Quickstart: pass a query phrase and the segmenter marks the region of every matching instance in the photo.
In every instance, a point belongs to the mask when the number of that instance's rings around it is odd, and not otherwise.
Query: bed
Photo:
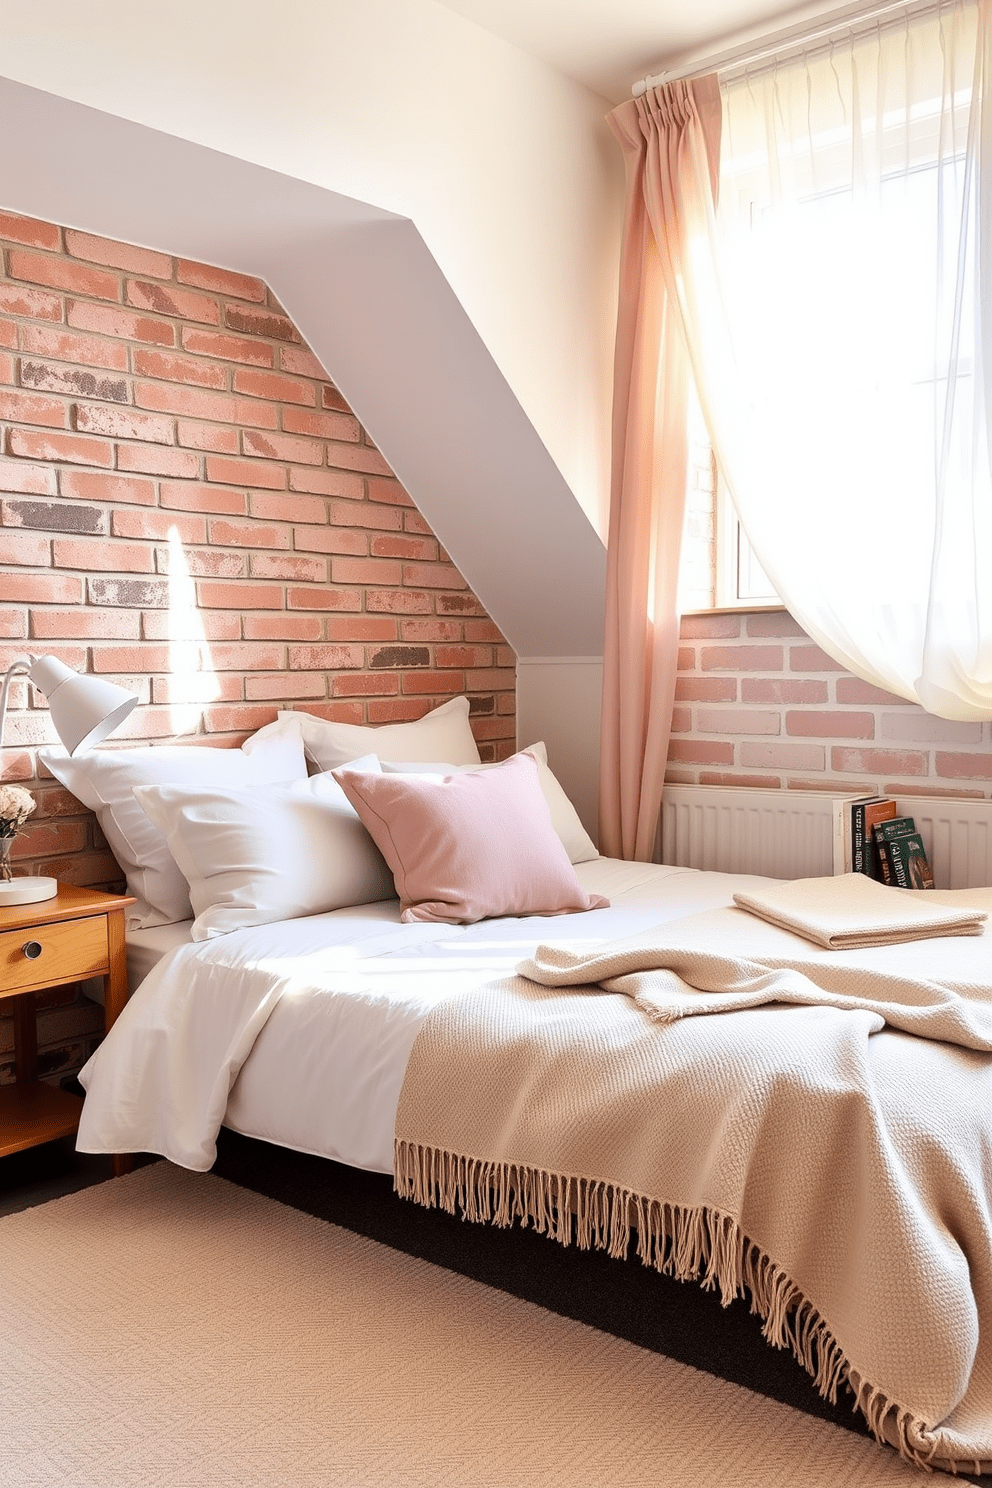
[[[659,1029],[632,1000],[601,986],[535,990],[523,1000],[554,1026],[560,1008],[584,1002],[640,1048],[687,1048],[685,1028],[718,1029],[717,1064],[684,1065],[653,1092],[632,1144],[656,1149],[674,1169],[695,1142],[697,1171],[708,1179],[748,1120],[767,1147],[772,1125],[747,1091],[748,1059],[761,1066],[773,1030],[787,1027],[825,1111],[794,1123],[793,1150],[772,1139],[780,1169],[769,1207],[787,1209],[790,1184],[802,1193],[800,1243],[828,1257],[830,1303],[851,1314],[853,1341],[798,1289],[770,1249],[751,1243],[706,1201],[647,1204],[634,1185],[612,1187],[593,1172],[562,1188],[554,1162],[504,1163],[399,1130],[410,1110],[412,1072],[448,1024],[476,1005],[519,996],[518,967],[549,941],[577,959],[666,927],[696,926],[704,938],[736,893],[760,894],[767,881],[591,857],[569,821],[571,873],[584,908],[566,914],[502,914],[461,924],[407,915],[408,899],[376,897],[285,917],[272,912],[299,864],[299,842],[271,848],[282,865],[268,883],[263,921],[245,923],[242,880],[224,899],[222,933],[204,934],[202,916],[133,927],[127,940],[136,993],[80,1079],[88,1090],[78,1137],[81,1151],[154,1151],[195,1170],[211,1167],[221,1124],[243,1135],[379,1173],[396,1172],[400,1192],[483,1221],[528,1223],[550,1234],[624,1254],[631,1229],[643,1236],[642,1259],[673,1274],[752,1296],[771,1342],[790,1347],[826,1394],[849,1381],[874,1432],[919,1465],[980,1472],[992,1465],[992,1125],[992,1000],[987,972],[975,979],[975,950],[944,939],[891,952],[896,981],[912,990],[916,966],[927,1016],[946,1017],[948,996],[966,1004],[965,1032],[919,1038],[875,1010],[834,1005],[753,1011],[744,1018],[689,1017]],[[461,1068],[448,1054],[428,1069],[426,1108],[443,1124],[459,1099],[469,1118],[510,1096],[496,1123],[509,1128],[534,1087],[551,1093],[544,1131],[578,1130],[566,1088],[505,1074],[533,1057],[528,1035],[511,1032]],[[158,821],[199,905],[204,863],[171,830],[186,801],[169,783],[151,789]],[[250,788],[256,858],[265,856],[269,797],[326,806],[319,782]],[[793,1184],[787,1168],[823,1148],[832,1166]],[[699,1089],[713,1095],[725,1082],[728,1105],[700,1125]],[[870,1217],[870,1241],[862,1257],[849,1248],[860,1208]],[[822,1172],[853,1179],[839,1213]],[[610,1084],[611,1048],[582,1095]],[[766,1170],[756,1165],[743,1187],[761,1189]],[[470,761],[454,761],[472,781],[482,774]],[[863,1353],[866,1326],[872,1369],[858,1368]],[[420,749],[420,763],[440,752],[433,740]],[[843,1061],[859,1065],[853,1087]]]

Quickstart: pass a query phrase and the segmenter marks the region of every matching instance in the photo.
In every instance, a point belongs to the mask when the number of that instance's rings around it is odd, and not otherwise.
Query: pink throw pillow
[[[467,924],[494,916],[560,915],[608,906],[609,900],[584,892],[555,829],[539,782],[537,761],[530,755],[521,754],[492,769],[465,771],[440,780],[411,775],[370,774],[341,767],[332,772],[393,872],[404,921],[421,920]]]

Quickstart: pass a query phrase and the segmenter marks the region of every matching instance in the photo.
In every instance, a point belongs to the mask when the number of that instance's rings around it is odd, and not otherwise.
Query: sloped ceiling
[[[19,145],[0,154],[0,204],[12,210],[258,275],[270,284],[518,654],[525,656],[595,654],[600,649],[605,562],[602,543],[410,220],[326,189],[9,80],[0,80],[0,136]]]

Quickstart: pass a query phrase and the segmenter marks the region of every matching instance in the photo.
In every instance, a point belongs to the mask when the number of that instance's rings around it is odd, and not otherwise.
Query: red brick
[[[78,471],[61,471],[60,476],[61,496],[76,499],[149,506],[155,504],[155,488],[152,481],[123,475]]]
[[[53,573],[34,575],[4,573],[0,579],[0,600],[7,604],[21,603],[32,604],[81,604],[83,599],[83,581],[79,577]],[[0,533],[0,546],[4,537]],[[48,560],[46,547],[45,564]]]
[[[390,557],[415,560],[434,561],[437,557],[437,544],[434,539],[414,538],[389,534],[382,534],[372,537],[370,550],[372,557]]]
[[[153,311],[161,315],[218,326],[220,320],[220,310],[217,300],[191,290],[178,289],[174,286],[129,279],[125,287],[125,301],[136,308]]]
[[[228,546],[285,549],[290,548],[290,531],[285,528],[266,526],[251,522],[232,522],[214,519],[209,523],[209,536],[212,543]]]
[[[329,467],[385,475],[391,474],[391,470],[385,459],[377,450],[361,445],[353,445],[328,441],[326,447],[327,463]]]
[[[909,700],[901,698],[867,682],[859,678],[846,676],[836,678],[836,699],[838,703],[865,706],[892,706],[909,707],[914,705]]]
[[[258,309],[235,305],[227,305],[225,312],[225,323],[229,329],[253,335],[290,342],[297,342],[301,340],[299,333],[287,316],[273,312],[268,309]]]
[[[38,567],[51,565],[51,543],[49,538],[32,532],[16,531],[8,528],[0,530],[0,564],[13,564]]]
[[[491,669],[485,670],[470,671],[466,673],[466,686],[469,691],[478,692],[486,692],[513,689],[515,685],[515,674],[513,670],[507,669]]]
[[[29,325],[21,327],[21,348],[23,352],[55,360],[118,371],[126,371],[128,364],[126,347],[117,342],[74,334],[70,331],[37,325]],[[22,384],[25,379],[22,361]]]
[[[286,601],[288,609],[306,610],[361,611],[362,594],[356,590],[337,590],[324,587],[314,588],[292,587],[287,590]]]
[[[245,616],[243,622],[245,640],[275,640],[316,641],[322,638],[323,622],[318,616],[284,615],[276,616]]]
[[[53,542],[53,560],[55,568],[80,569],[105,573],[152,573],[155,569],[153,549],[146,544],[96,540],[56,538]]]
[[[485,646],[451,645],[438,645],[435,650],[435,663],[438,668],[468,668],[491,667],[493,660],[492,647]]]
[[[8,436],[8,449],[10,453],[22,458],[36,459],[49,461],[95,465],[110,467],[113,463],[113,446],[107,441],[74,434],[37,433],[13,428]]]
[[[58,429],[65,428],[67,423],[67,409],[65,404],[55,399],[12,389],[0,390],[0,420],[38,425]]]
[[[243,453],[247,456],[257,456],[299,464],[320,465],[323,459],[323,448],[320,443],[291,436],[245,430],[242,434]]]
[[[135,403],[140,407],[228,424],[236,422],[238,400],[229,394],[191,387],[185,384],[168,382],[160,383],[139,382],[135,384],[134,393]]]
[[[26,780],[32,779],[34,767],[31,754],[24,752],[16,752],[4,749],[0,754],[0,779],[6,782]]]
[[[814,644],[807,645],[795,645],[789,648],[789,669],[794,672],[818,672],[823,671],[844,672],[845,668]]]
[[[282,590],[277,586],[232,582],[205,582],[197,583],[198,603],[206,608],[246,610],[282,609],[283,605]]]
[[[485,611],[475,596],[467,592],[460,594],[452,594],[438,593],[435,597],[435,603],[439,614],[484,615]]]
[[[175,329],[169,322],[133,313],[126,310],[95,305],[87,301],[70,301],[67,308],[67,317],[69,325],[81,330],[94,332],[119,339],[141,342],[170,347],[176,344]]]
[[[204,544],[207,540],[206,519],[202,516],[155,510],[151,511],[132,508],[113,512],[111,519],[113,536],[121,538],[135,538],[153,541],[166,540],[174,530],[183,544]]]
[[[163,508],[200,512],[243,516],[247,514],[247,498],[244,494],[225,487],[212,487],[196,482],[176,482],[163,480],[160,485],[160,503]]]
[[[13,322],[0,319],[0,344],[10,350],[18,349],[18,328]],[[14,380],[12,375],[6,379],[11,384]],[[5,362],[11,365],[11,358],[5,357]]]
[[[391,507],[375,505],[367,502],[333,501],[330,508],[330,519],[332,523],[345,526],[362,527],[395,532],[401,529],[402,513]]]
[[[153,475],[194,479],[200,475],[200,458],[195,452],[158,446],[119,444],[117,448],[117,466],[120,470],[138,472]]]
[[[284,650],[282,646],[270,644],[266,645],[255,642],[240,642],[233,644],[216,644],[212,649],[212,660],[218,670],[246,672],[253,671],[279,670],[285,665]]]
[[[183,259],[178,259],[176,275],[180,282],[222,294],[261,303],[265,301],[266,291],[264,282],[257,278],[222,268]]]
[[[183,447],[223,454],[237,454],[239,445],[237,430],[216,424],[198,423],[180,419],[177,424],[177,436],[178,444]]]
[[[8,355],[2,355],[0,358],[0,383],[11,386],[14,382],[14,359]]]
[[[0,607],[0,636],[6,639],[14,639],[25,638],[28,633],[27,615],[25,611],[12,608]],[[5,583],[0,575],[0,602],[4,597]]]
[[[687,765],[732,765],[734,761],[734,746],[705,739],[672,739],[668,747],[668,758]]]
[[[286,402],[309,406],[315,406],[316,396],[314,385],[273,372],[258,372],[239,368],[235,371],[233,381],[235,390],[248,396],[265,398],[278,402]],[[262,343],[246,343],[254,346]]]
[[[203,331],[190,327],[182,329],[181,342],[186,351],[235,362],[244,363],[257,367],[272,368],[274,360],[273,349],[264,343],[214,332]],[[280,396],[266,392],[263,396]]]
[[[267,520],[308,523],[321,522],[327,517],[325,503],[319,498],[297,494],[265,494],[256,492],[251,495],[251,510],[254,517]]]
[[[854,773],[867,777],[878,777],[889,774],[918,776],[927,774],[927,755],[921,752],[893,750],[881,748],[857,748],[837,746],[831,750],[831,769],[839,773]]]
[[[381,612],[399,614],[431,614],[433,610],[433,599],[430,594],[408,590],[380,589],[368,589],[365,595],[366,609],[370,612]]]
[[[77,607],[65,610],[44,609],[32,611],[32,636],[37,639],[85,639],[94,638],[137,639],[140,631],[140,616],[135,612],[110,610],[96,611]]]
[[[778,788],[780,784],[779,776],[712,771],[700,771],[698,783],[707,785],[730,786],[746,789]]]
[[[684,734],[692,731],[692,708],[675,706],[672,711],[671,729],[672,733]]]
[[[286,485],[286,471],[282,466],[260,461],[230,459],[208,455],[206,459],[206,476],[211,482],[255,488],[260,487],[273,490],[283,489]]]
[[[370,584],[397,585],[403,580],[400,562],[389,560],[379,560],[343,557],[331,557],[331,579],[334,584]]]
[[[279,350],[279,362],[281,370],[320,381],[327,381],[328,374],[312,351],[303,346],[283,345]]]
[[[160,578],[129,578],[107,577],[101,578],[89,577],[86,582],[87,598],[90,604],[129,608],[169,608],[170,594],[168,582]]]
[[[76,430],[105,435],[113,439],[131,439],[170,445],[174,443],[173,427],[170,420],[109,404],[77,405],[75,417]]]
[[[207,733],[230,733],[256,731],[267,723],[275,721],[278,710],[272,706],[245,704],[236,705],[214,704],[203,708],[203,722]]]
[[[417,700],[411,699],[391,701],[376,701],[369,704],[369,723],[380,723],[412,721],[422,718],[430,709],[425,700]]]
[[[202,628],[204,635],[208,641],[231,641],[239,639],[241,634],[241,624],[240,613],[208,611],[199,613],[197,620],[197,628]],[[142,614],[142,634],[146,640],[169,640],[174,628],[174,618],[166,611],[149,610]]]
[[[329,641],[360,643],[379,643],[397,640],[397,624],[395,620],[365,616],[348,616],[340,619],[327,619],[326,624],[326,634]]]
[[[784,742],[768,742],[742,741],[740,745],[740,764],[745,767],[760,769],[823,771],[825,767],[825,748],[821,745]]]
[[[196,676],[168,675],[152,678],[152,701],[156,703],[185,704],[201,701],[196,695]],[[209,678],[210,702],[239,702],[243,696],[243,680],[239,675],[230,673],[215,673]]]
[[[349,405],[338,389],[332,384],[328,383],[322,390],[321,402],[323,407],[347,412],[350,411]]]
[[[452,691],[459,693],[466,691],[467,685],[464,672],[448,670],[442,673],[430,672],[403,672],[402,677],[402,690],[405,695],[424,694],[442,694],[451,695]]]
[[[29,495],[55,495],[56,477],[54,470],[37,466],[26,465],[16,460],[8,460],[0,459],[0,491]]]
[[[492,719],[473,717],[472,724],[473,731],[480,746],[484,740],[504,738],[514,739],[515,727],[514,718],[511,716]]]
[[[828,700],[828,685],[826,681],[813,679],[769,678],[758,678],[746,677],[741,679],[741,702],[788,704],[825,704]]]
[[[199,549],[185,549],[181,560],[185,569],[193,577],[244,578],[248,571],[248,556],[227,550]],[[157,554],[157,572],[166,574],[172,571],[169,549],[160,549]]]
[[[408,508],[403,513],[403,525],[405,530],[411,533],[427,536],[434,536],[432,529],[420,513],[414,509]],[[378,483],[370,482],[370,486],[374,486]]]
[[[992,779],[992,753],[986,752],[968,753],[937,751],[935,755],[935,770],[938,777],[961,779]],[[904,774],[923,773],[894,767]]]
[[[785,713],[785,730],[787,734],[802,735],[809,739],[873,739],[875,735],[875,715],[871,713],[846,713],[835,710],[818,709],[805,713]]]
[[[785,610],[777,610],[766,612],[747,615],[747,633],[749,637],[795,637],[808,639],[807,634],[799,623]]]
[[[305,583],[316,583],[325,582],[327,575],[327,560],[298,554],[273,555],[269,554],[253,554],[250,559],[251,575],[257,578],[280,579]]]
[[[291,490],[344,498],[355,501],[363,500],[365,493],[363,479],[359,476],[339,472],[310,468],[292,467],[289,473],[289,485]]]
[[[133,351],[134,372],[140,376],[193,385],[213,389],[226,389],[228,384],[228,371],[212,362],[184,356],[142,349]]]
[[[285,432],[335,440],[358,441],[361,437],[361,426],[355,416],[332,412],[319,412],[288,406],[282,413],[282,426]]]
[[[369,547],[366,533],[343,528],[305,527],[297,526],[294,530],[294,546],[301,550],[363,557],[368,555]]]
[[[331,681],[331,692],[334,697],[363,696],[395,696],[399,693],[400,673],[382,671],[374,674],[358,673],[348,673],[335,676]]]
[[[700,654],[700,662],[703,670],[750,671],[773,671],[783,669],[783,647],[739,645],[703,647]]]
[[[120,283],[117,275],[60,257],[55,258],[14,248],[8,255],[9,274],[10,278],[99,299],[117,302],[120,298]]]
[[[283,701],[326,697],[326,683],[323,676],[312,674],[294,674],[290,672],[277,672],[276,674],[262,677],[246,677],[245,682],[245,697],[250,700],[270,699]]]
[[[95,236],[66,228],[66,251],[73,257],[134,273],[143,274],[165,279],[172,278],[172,261],[169,256],[156,251],[109,239]]]
[[[677,701],[688,702],[696,701],[717,702],[731,702],[737,699],[737,679],[733,677],[689,677],[679,676],[676,680],[675,696]]]
[[[420,563],[403,564],[402,575],[402,583],[406,586],[428,589],[433,588],[454,590],[467,589],[466,581],[452,565]]]
[[[737,614],[724,614],[715,613],[700,615],[686,615],[681,618],[680,627],[680,638],[684,640],[701,639],[739,638],[741,629],[741,617]]]
[[[388,479],[373,479],[368,482],[368,490],[369,500],[410,507],[414,505],[409,495],[399,482],[394,478]]]
[[[463,631],[465,640],[475,639],[484,640],[489,638],[485,633],[474,637],[468,635],[468,627],[457,621],[432,619],[430,620],[405,620],[401,623],[400,630],[403,639],[412,642],[443,642],[454,643],[463,639]],[[486,622],[481,622],[487,629],[499,634],[495,627]]]
[[[60,322],[63,316],[63,301],[59,295],[11,283],[1,283],[0,288],[0,312],[13,316]]]
[[[364,648],[356,645],[313,645],[311,646],[290,646],[288,659],[290,669],[330,671],[361,669],[364,664]]]
[[[19,243],[23,245],[57,252],[61,248],[60,231],[58,225],[45,221],[0,210],[0,239]]]

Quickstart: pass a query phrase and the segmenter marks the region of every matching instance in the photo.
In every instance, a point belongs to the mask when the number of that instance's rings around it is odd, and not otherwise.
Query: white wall
[[[217,0],[46,0],[40,5],[0,0],[1,69],[5,76],[328,188],[412,220],[577,500],[602,533],[607,489],[609,392],[622,177],[619,156],[603,120],[609,105],[538,61],[430,0]],[[66,139],[66,170],[73,169],[74,141]],[[113,174],[122,163],[108,157],[102,168]]]
[[[517,725],[519,745],[523,747],[543,739],[547,745],[549,764],[573,803],[594,841],[598,841],[598,781],[602,676],[601,657],[520,659],[517,672]]]

